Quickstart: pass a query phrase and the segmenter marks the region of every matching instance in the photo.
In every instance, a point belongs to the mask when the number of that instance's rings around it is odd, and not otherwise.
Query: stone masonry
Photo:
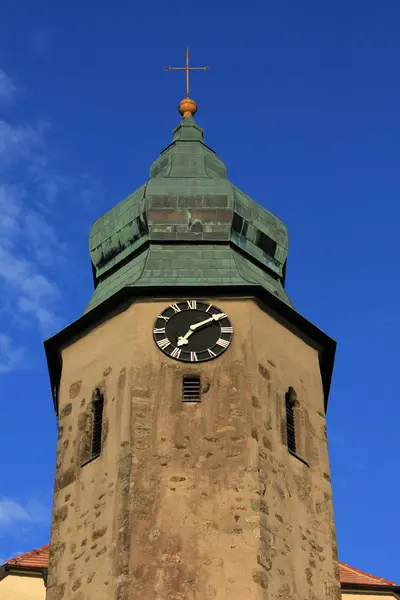
[[[180,298],[132,301],[109,318],[74,339],[61,350],[62,370],[59,391],[59,428],[47,600],[339,600],[340,593],[322,383],[318,350],[253,297],[208,299],[230,315],[234,330],[232,345],[220,358],[207,363],[186,365],[168,358],[156,347],[152,335],[153,321],[166,305]],[[88,463],[91,428],[91,405],[96,389],[105,395],[101,455]],[[285,394],[290,386],[296,391],[295,418],[298,456],[289,454],[286,442]],[[193,373],[201,375],[202,395],[201,402],[182,402],[182,376]]]

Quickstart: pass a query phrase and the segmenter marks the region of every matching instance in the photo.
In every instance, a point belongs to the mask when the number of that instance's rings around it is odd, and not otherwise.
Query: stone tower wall
[[[221,357],[207,363],[186,365],[165,356],[154,344],[152,330],[155,317],[176,298],[163,301],[139,301],[100,325],[62,351],[63,366],[59,395],[59,434],[47,600],[187,600],[226,599],[337,600],[340,596],[322,386],[317,351],[276,319],[261,304],[252,299],[208,298],[230,316],[234,329],[232,345]],[[87,464],[92,395],[97,387],[104,392],[103,443],[101,455]],[[289,454],[286,443],[285,393],[291,385],[297,393],[295,412],[298,457]],[[182,402],[182,376],[193,372],[202,376],[202,400],[198,403]]]

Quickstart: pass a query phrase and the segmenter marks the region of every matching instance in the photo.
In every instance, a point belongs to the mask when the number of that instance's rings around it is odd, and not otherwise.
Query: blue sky
[[[400,94],[400,4],[397,0],[375,1],[257,0],[251,4],[208,0],[186,6],[175,0],[153,3],[97,1],[58,3],[48,1],[4,0],[0,28],[0,452],[3,457],[0,490],[0,558],[5,558],[48,543],[55,455],[56,430],[42,341],[81,314],[93,291],[87,236],[92,221],[146,181],[150,164],[171,140],[171,130],[180,122],[176,107],[184,92],[184,75],[161,70],[167,64],[183,64],[185,45],[190,45],[193,65],[211,64],[211,72],[193,74],[191,91],[200,106],[197,121],[205,129],[206,141],[226,163],[230,180],[285,221],[291,235],[286,286],[297,310],[339,342],[328,417],[334,500],[340,559],[364,570],[400,582],[397,548],[399,534],[398,503],[398,403],[399,275],[399,224]]]

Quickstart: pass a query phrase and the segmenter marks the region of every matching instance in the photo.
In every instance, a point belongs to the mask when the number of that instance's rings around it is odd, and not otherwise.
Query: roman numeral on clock
[[[173,348],[175,349],[171,352],[170,356],[174,358],[179,358],[181,354],[181,349],[177,348]]]
[[[170,345],[170,341],[166,338],[164,338],[162,339],[157,341],[157,345],[162,349],[164,349]]]
[[[216,343],[216,345],[218,345],[222,347],[223,348],[227,348],[229,346],[230,342],[227,340],[220,338]]]
[[[163,319],[164,321],[168,321],[169,319],[170,318],[162,315],[158,315],[159,320],[160,319]]]
[[[153,329],[153,333],[156,334],[165,334],[165,327],[161,328],[157,328]]]
[[[214,357],[216,357],[216,354],[210,349],[208,349],[208,352],[209,356],[213,358]]]
[[[233,332],[233,328],[232,326],[228,327],[230,326],[224,326],[226,327],[221,327],[221,333],[227,333],[225,334],[231,333]]]
[[[190,360],[193,362],[197,362],[198,360],[196,353],[197,352],[190,352]]]
[[[195,310],[196,308],[197,303],[196,300],[187,300],[188,308],[191,309]]]
[[[177,304],[173,304],[169,306],[175,311],[173,312],[177,313],[181,312],[181,310]]]

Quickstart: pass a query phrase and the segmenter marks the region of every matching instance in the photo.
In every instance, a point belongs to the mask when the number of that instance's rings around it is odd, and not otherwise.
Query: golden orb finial
[[[193,100],[188,97],[187,97],[181,101],[178,108],[179,112],[182,116],[184,118],[193,117],[195,113],[196,113],[198,108],[197,105]]]

